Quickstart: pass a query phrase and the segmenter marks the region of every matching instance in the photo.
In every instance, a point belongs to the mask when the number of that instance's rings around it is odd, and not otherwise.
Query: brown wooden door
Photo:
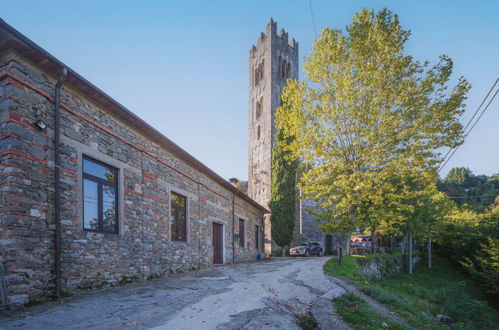
[[[326,235],[325,254],[331,254],[332,252],[332,236],[330,235]]]
[[[213,223],[213,263],[216,264],[223,264],[223,227],[222,225],[217,223]]]

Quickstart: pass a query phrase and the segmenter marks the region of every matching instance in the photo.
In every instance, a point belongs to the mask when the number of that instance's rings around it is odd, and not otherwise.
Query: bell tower
[[[274,122],[276,109],[281,105],[281,93],[288,79],[298,79],[298,43],[293,39],[288,42],[288,34],[282,29],[277,33],[277,24],[271,18],[266,27],[266,33],[261,33],[257,41],[257,45],[251,48],[249,54],[249,104],[248,111],[249,133],[248,196],[267,208],[271,195],[272,149],[275,143],[276,127]],[[270,222],[266,218],[266,238],[270,236]]]

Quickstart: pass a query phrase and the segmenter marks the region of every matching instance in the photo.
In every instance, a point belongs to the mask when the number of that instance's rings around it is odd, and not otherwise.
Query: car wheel
[[[310,253],[307,249],[305,252],[305,257],[307,257],[311,254]]]
[[[319,250],[318,255],[318,256],[322,257],[324,255],[323,250]]]

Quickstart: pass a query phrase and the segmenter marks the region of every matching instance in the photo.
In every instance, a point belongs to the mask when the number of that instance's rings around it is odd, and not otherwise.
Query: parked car
[[[291,248],[290,251],[290,255],[293,256],[303,256],[308,257],[309,255],[313,255],[315,254],[319,256],[323,256],[324,254],[322,246],[319,243],[315,242],[305,242],[301,245],[296,247]]]

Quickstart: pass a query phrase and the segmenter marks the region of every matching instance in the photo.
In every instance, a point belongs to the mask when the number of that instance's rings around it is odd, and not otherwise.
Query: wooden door
[[[331,254],[332,252],[332,235],[326,235],[325,250],[325,254]]]
[[[212,233],[213,239],[213,263],[216,264],[223,264],[223,225],[217,223],[213,223],[213,235]]]

